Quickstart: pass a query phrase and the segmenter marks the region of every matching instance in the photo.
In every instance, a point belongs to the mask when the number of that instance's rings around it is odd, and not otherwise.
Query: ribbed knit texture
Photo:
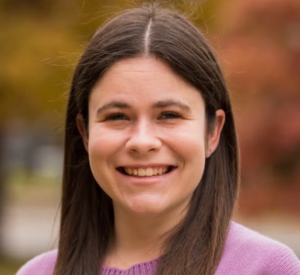
[[[280,243],[236,223],[232,222],[230,228],[223,254],[215,275],[300,275],[300,262],[291,249]],[[16,275],[52,275],[57,257],[57,251],[53,250],[36,257],[23,266]],[[157,264],[159,260],[156,259],[151,261],[137,264],[125,270],[107,267],[102,267],[102,275],[154,275]]]
[[[147,262],[140,263],[133,266],[126,270],[121,270],[116,268],[104,267],[103,266],[101,275],[144,275],[155,274],[156,267],[158,262],[158,259],[157,259],[155,260],[154,260]]]

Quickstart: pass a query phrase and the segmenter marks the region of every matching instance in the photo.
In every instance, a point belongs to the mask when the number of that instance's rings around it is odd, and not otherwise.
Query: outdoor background
[[[59,218],[63,133],[66,99],[74,67],[85,46],[99,25],[116,12],[134,5],[134,1],[102,0],[0,0],[0,227],[0,275],[12,275],[27,260],[35,255],[56,247]],[[188,13],[212,44],[223,68],[230,91],[237,125],[242,160],[241,191],[234,219],[260,232],[287,244],[300,256],[300,0],[232,0],[174,1],[175,6]]]

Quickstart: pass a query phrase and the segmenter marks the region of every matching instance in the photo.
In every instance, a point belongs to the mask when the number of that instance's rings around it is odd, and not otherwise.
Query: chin
[[[145,198],[144,196],[141,198],[136,198],[128,203],[127,206],[132,213],[145,216],[149,215],[149,216],[162,214],[166,209],[166,206],[162,204],[163,199],[158,200],[158,199],[149,198]]]

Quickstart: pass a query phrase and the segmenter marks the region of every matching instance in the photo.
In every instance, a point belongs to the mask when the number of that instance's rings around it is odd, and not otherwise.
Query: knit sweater
[[[231,222],[230,227],[222,257],[216,270],[215,275],[292,275],[300,275],[300,262],[291,249],[282,244],[245,227],[234,222]],[[57,249],[40,255],[36,257],[27,263],[20,269],[16,275],[52,275],[57,257]],[[151,261],[137,264],[126,270],[121,270],[116,268],[106,267],[102,267],[101,275],[154,275],[159,258]]]

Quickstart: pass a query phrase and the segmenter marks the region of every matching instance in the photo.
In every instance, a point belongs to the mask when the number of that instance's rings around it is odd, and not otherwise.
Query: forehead
[[[115,99],[129,101],[132,103],[147,99],[151,104],[155,101],[163,100],[171,98],[184,101],[192,107],[199,107],[199,104],[204,105],[203,100],[200,92],[190,84],[177,74],[173,72],[171,68],[165,63],[153,57],[137,57],[119,61],[109,68],[105,74],[100,78],[92,90],[90,98],[90,106],[95,104],[106,103],[106,101]]]

